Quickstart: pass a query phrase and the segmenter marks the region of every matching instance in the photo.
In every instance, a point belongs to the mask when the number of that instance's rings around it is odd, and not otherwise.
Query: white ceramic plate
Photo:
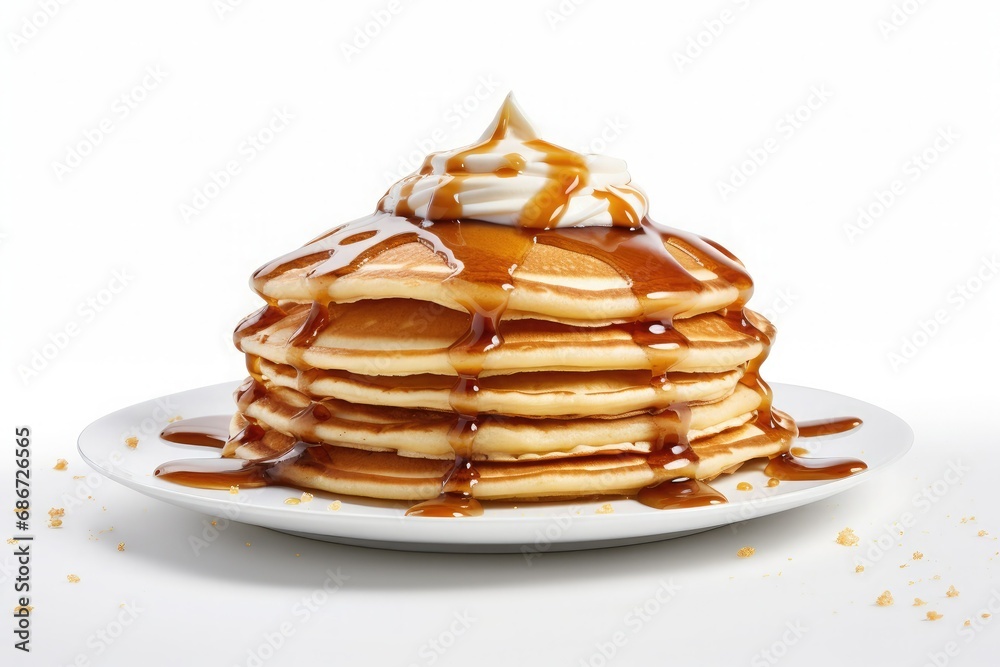
[[[655,510],[630,500],[611,500],[612,513],[597,513],[605,501],[488,505],[482,517],[456,519],[403,516],[408,503],[377,502],[316,492],[313,501],[290,506],[283,501],[301,494],[297,490],[280,487],[245,489],[234,495],[226,491],[193,489],[153,477],[154,468],[167,461],[188,458],[218,458],[218,450],[164,442],[157,435],[170,417],[181,414],[184,418],[232,413],[234,406],[231,392],[239,383],[224,383],[146,401],[101,417],[80,434],[78,448],[87,463],[106,476],[144,494],[192,510],[307,537],[346,544],[405,550],[449,552],[540,552],[599,548],[669,539],[802,506],[850,489],[901,458],[912,444],[913,434],[907,423],[887,411],[852,398],[820,390],[790,385],[773,384],[776,405],[800,421],[845,416],[861,417],[864,426],[844,435],[800,440],[813,456],[862,458],[869,469],[850,477],[832,481],[782,482],[776,487],[767,487],[762,464],[745,467],[734,474],[716,479],[711,485],[729,498],[729,504],[685,509]],[[131,450],[123,442],[128,435],[139,435],[139,445]],[[738,491],[736,484],[749,481],[754,491]],[[328,508],[334,498],[342,501],[339,511]]]

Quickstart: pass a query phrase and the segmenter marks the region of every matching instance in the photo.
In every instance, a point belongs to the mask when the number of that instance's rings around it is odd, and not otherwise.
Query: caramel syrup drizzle
[[[860,460],[852,458],[812,458],[801,456],[794,449],[772,458],[765,469],[765,474],[782,480],[803,481],[839,479],[867,469],[867,464]],[[798,424],[798,437],[803,438],[819,437],[850,432],[861,427],[863,423],[861,419],[856,417],[843,417],[817,420]]]
[[[861,419],[856,417],[844,417],[840,418],[832,418],[798,423],[798,436],[801,438],[818,437],[839,434],[849,432],[860,427],[863,423]]]
[[[469,157],[499,152],[501,142],[509,138],[520,140],[528,148],[543,154],[541,161],[551,169],[544,186],[528,200],[515,217],[519,226],[532,229],[546,229],[556,226],[567,211],[569,202],[573,195],[587,188],[589,184],[589,168],[585,156],[539,139],[508,96],[494,122],[478,142],[454,153],[445,159],[441,181],[433,191],[425,213],[426,219],[437,221],[458,221],[467,218],[460,201],[468,179],[482,177],[484,172],[468,169],[467,164]],[[593,192],[593,196],[607,201],[613,224],[626,227],[637,227],[641,217],[621,194],[627,192],[636,195],[637,189],[626,185]],[[404,217],[416,217],[416,212],[407,203],[416,185],[426,177],[434,173],[433,161],[442,159],[442,153],[432,153],[426,157],[419,170],[402,181],[399,201],[395,206],[394,213]],[[521,174],[526,166],[525,158],[515,153],[503,155],[503,162],[492,172],[495,177],[508,178]],[[384,197],[378,206],[384,211],[388,201]]]

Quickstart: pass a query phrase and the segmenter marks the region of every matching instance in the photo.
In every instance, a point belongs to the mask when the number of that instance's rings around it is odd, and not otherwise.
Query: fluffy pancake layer
[[[476,466],[479,478],[469,494],[479,500],[551,500],[618,495],[634,496],[642,489],[681,476],[707,480],[739,467],[746,460],[774,455],[787,449],[792,438],[790,431],[779,436],[747,423],[691,444],[698,462],[679,471],[649,466],[649,456],[641,452],[624,451],[549,459],[480,462]],[[273,467],[271,473],[276,482],[293,486],[364,497],[416,501],[437,498],[441,492],[442,479],[453,471],[450,460],[407,457],[391,452],[375,451],[332,445],[302,447]]]
[[[313,303],[282,303],[283,316],[265,327],[237,333],[237,346],[244,352],[279,364],[328,370],[340,370],[367,376],[399,376],[424,373],[456,376],[450,350],[469,328],[472,315],[425,301],[391,298],[328,305],[328,324],[317,329],[307,348],[297,347],[290,341],[308,320]],[[714,372],[731,370],[759,356],[765,346],[758,338],[735,329],[717,312],[686,319],[674,318],[670,329],[660,334],[653,348],[636,341],[636,323],[606,324],[602,321],[565,323],[511,317],[508,310],[498,329],[504,343],[486,355],[480,377],[526,371],[553,370],[610,371],[651,370],[653,364],[684,372]],[[773,337],[773,328],[761,318],[763,335]]]

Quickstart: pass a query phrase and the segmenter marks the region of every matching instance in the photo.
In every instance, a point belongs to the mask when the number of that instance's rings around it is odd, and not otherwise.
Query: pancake
[[[477,500],[506,500],[529,501],[596,497],[612,495],[634,496],[643,488],[680,477],[710,480],[752,458],[772,456],[786,450],[792,438],[789,432],[766,432],[750,423],[692,444],[698,458],[695,464],[669,470],[648,465],[648,455],[632,452],[560,458],[555,460],[484,462],[477,465],[478,480],[470,495]],[[303,447],[271,470],[277,483],[338,494],[410,501],[430,500],[440,496],[441,478],[453,471],[450,461],[398,456],[389,452],[378,452],[328,445],[321,447]]]
[[[656,306],[662,313],[679,318],[718,311],[738,300],[745,286],[722,274],[733,271],[732,259],[696,236],[665,228],[637,264],[621,257],[613,261],[615,239],[603,229],[595,240],[591,229],[538,231],[526,236],[518,229],[465,220],[460,238],[445,237],[396,216],[377,214],[339,227],[257,271],[252,282],[256,291],[268,301],[349,303],[369,299],[403,298],[433,303],[462,312],[493,279],[449,281],[460,265],[462,270],[501,263],[514,268],[500,278],[512,286],[505,309],[524,317],[562,321],[632,321],[647,314],[633,287],[636,271],[646,271],[663,293]],[[392,242],[374,257],[365,257],[348,273],[337,272],[357,253],[383,237]],[[658,257],[655,264],[642,266],[648,256]]]
[[[273,388],[245,407],[231,428],[233,437],[223,454],[251,460],[269,459],[283,454],[299,440],[311,443],[328,443],[377,451],[394,451],[404,456],[454,460],[454,452],[451,435],[457,421],[454,413],[363,405],[332,399],[316,402],[290,388]],[[713,402],[688,406],[685,410],[639,411],[630,415],[607,418],[537,419],[496,416],[480,419],[473,448],[468,456],[472,460],[516,460],[529,458],[584,455],[608,451],[651,451],[662,441],[678,442],[695,439],[749,422],[761,402],[759,395],[747,387],[739,386],[729,396]],[[263,442],[256,438],[246,442],[235,436],[251,421],[265,428],[286,434],[288,439]]]
[[[538,500],[637,494],[669,480],[705,480],[735,469],[750,459],[786,453],[796,433],[795,421],[771,407],[771,393],[759,372],[774,339],[774,326],[746,307],[754,287],[747,270],[731,252],[700,236],[658,224],[648,217],[645,195],[632,185],[622,162],[600,156],[582,156],[540,140],[509,98],[478,144],[429,156],[419,170],[391,187],[372,214],[336,227],[256,270],[250,284],[266,305],[239,323],[232,338],[245,357],[250,377],[239,389],[223,456],[248,462],[239,477],[251,485],[278,484],[372,498],[423,501],[408,512],[426,516],[476,515],[480,500]],[[187,473],[185,483],[224,485],[227,478]]]
[[[667,373],[655,385],[650,383],[648,371],[610,371],[574,372],[547,371],[480,377],[478,388],[468,403],[478,415],[501,414],[530,417],[612,416],[641,410],[662,409],[679,402],[713,401],[731,393],[742,374],[742,367],[723,373]],[[415,375],[399,377],[376,377],[313,369],[304,372],[290,366],[261,361],[261,376],[275,386],[294,388],[316,398],[336,398],[355,403],[446,411],[451,411],[452,390],[456,381],[453,376],[433,375]]]
[[[236,331],[236,345],[244,352],[279,364],[296,365],[374,376],[425,373],[456,376],[448,351],[469,330],[470,314],[424,301],[391,298],[328,305],[325,325],[318,328],[306,349],[290,343],[311,313],[312,304],[283,304],[281,311],[268,326],[241,328]],[[541,370],[651,370],[654,362],[667,370],[697,372],[727,371],[759,356],[764,348],[760,338],[733,328],[720,313],[709,313],[689,319],[675,319],[654,343],[657,347],[644,346],[636,337],[644,332],[633,323],[604,324],[602,320],[586,325],[502,318],[498,328],[504,344],[487,356],[480,376]],[[760,328],[765,338],[773,337],[773,327],[760,317]]]

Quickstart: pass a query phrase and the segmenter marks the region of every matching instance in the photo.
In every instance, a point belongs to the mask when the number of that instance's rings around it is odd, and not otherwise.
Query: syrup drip
[[[230,418],[224,415],[220,416],[201,417],[182,420],[168,424],[160,433],[160,438],[173,443],[220,448],[225,445],[229,435],[228,426]]]
[[[764,473],[769,476],[780,480],[791,481],[829,480],[847,477],[866,469],[867,465],[860,460],[849,458],[819,458],[815,459],[800,457],[788,452],[772,458],[765,468]]]
[[[286,316],[286,312],[276,306],[269,303],[245,318],[239,323],[233,333],[234,344],[238,347],[243,338],[253,336],[276,323]]]
[[[445,492],[436,498],[418,503],[410,507],[406,512],[407,516],[446,518],[472,517],[484,515],[483,505],[479,501],[464,493],[457,493]]]
[[[725,496],[707,484],[698,480],[689,478],[676,478],[643,488],[635,497],[640,503],[656,509],[673,509],[699,507],[723,504],[728,502]]]
[[[318,302],[313,302],[308,313],[306,318],[297,330],[289,337],[287,345],[298,348],[307,348],[313,344],[318,336],[329,323],[329,313],[327,307],[319,304]]]
[[[155,470],[154,475],[165,480],[191,487],[214,489],[228,489],[232,486],[238,486],[242,488],[254,488],[268,486],[275,483],[275,462],[251,462],[238,459],[221,458],[219,459],[184,459],[164,463]]]
[[[227,441],[226,446],[234,446],[247,445],[251,443],[259,441],[265,437],[265,429],[254,419],[247,417],[249,423],[241,430]]]
[[[267,389],[261,382],[253,378],[248,378],[234,391],[234,397],[238,410],[242,413],[246,413],[250,405],[267,396]]]
[[[863,423],[861,419],[854,417],[845,417],[841,418],[834,418],[798,423],[798,436],[802,438],[817,437],[837,434],[849,432],[860,427]]]

